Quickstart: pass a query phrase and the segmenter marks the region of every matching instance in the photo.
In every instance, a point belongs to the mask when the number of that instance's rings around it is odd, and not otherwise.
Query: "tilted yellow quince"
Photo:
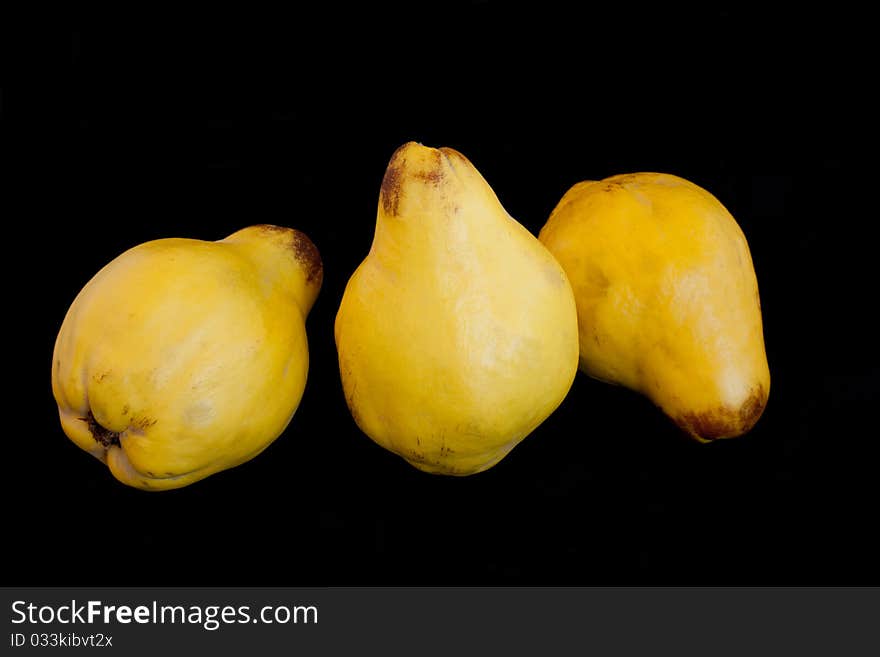
[[[559,260],[573,286],[578,309],[581,369],[595,378],[629,387],[646,395],[691,436],[702,442],[741,435],[751,429],[765,408],[770,386],[757,281],[747,241],[733,217],[712,194],[683,178],[663,173],[636,173],[577,183],[562,197],[538,237]]]
[[[177,238],[150,241],[130,249],[106,265],[81,290],[66,314],[55,344],[52,367],[52,386],[64,432],[73,442],[108,465],[113,475],[124,484],[147,490],[176,489],[252,459],[281,434],[291,420],[303,394],[309,365],[305,320],[321,288],[322,266],[317,249],[302,232],[277,226],[259,225],[246,228],[216,242]]]

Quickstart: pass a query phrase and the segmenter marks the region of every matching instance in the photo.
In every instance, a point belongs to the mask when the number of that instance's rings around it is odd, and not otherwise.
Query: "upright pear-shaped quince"
[[[578,346],[576,311],[571,288],[561,267],[535,237],[506,213],[490,186],[464,156],[449,148],[434,149],[408,142],[394,153],[382,182],[373,245],[349,281],[336,318],[335,333],[341,377],[348,405],[358,426],[378,444],[394,452],[419,469],[434,473],[467,475],[491,468],[554,411],[567,394],[577,370]]]

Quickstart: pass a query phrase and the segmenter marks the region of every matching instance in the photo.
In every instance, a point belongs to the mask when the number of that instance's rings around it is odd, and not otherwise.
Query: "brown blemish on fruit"
[[[127,415],[130,409],[129,405],[127,404],[125,404],[122,409],[122,415]]]
[[[257,224],[252,227],[267,233],[275,233],[282,234],[290,240],[289,244],[297,261],[301,264],[306,274],[307,282],[311,284],[320,284],[323,276],[322,261],[318,249],[310,239],[302,232],[292,228],[270,224]]]
[[[406,161],[401,152],[411,144],[409,143],[398,148],[392,156],[384,174],[380,189],[380,202],[385,214],[389,216],[398,216],[402,185]],[[430,149],[432,160],[424,170],[406,172],[411,178],[438,187],[443,180],[446,173],[443,161],[445,157],[448,167],[453,166],[450,156],[464,159],[458,152],[448,148]]]
[[[256,224],[252,227],[267,233],[276,233],[286,235],[290,234],[293,229],[287,227],[270,224]]]
[[[743,432],[750,430],[756,423],[761,416],[768,400],[768,395],[760,383],[752,392],[752,393],[740,409],[740,422]]]
[[[145,417],[135,420],[133,417],[132,425],[142,430],[145,430],[150,427],[156,424],[157,420],[151,418]]]
[[[322,262],[319,251],[312,241],[303,232],[293,229],[293,235],[292,248],[296,258],[303,267],[306,273],[307,283],[320,285],[323,277],[323,269]]]
[[[691,413],[685,414],[676,421],[681,428],[693,437],[706,442],[733,435],[736,431],[736,426],[730,422],[733,416],[726,408],[720,408],[715,410],[698,413]]]
[[[447,161],[450,166],[454,169],[455,167],[453,160],[459,160],[469,164],[469,160],[461,153],[453,148],[449,147],[441,147],[438,151],[445,156]]]
[[[603,186],[601,190],[607,193],[612,192],[619,190],[623,188],[622,182],[618,179],[606,179],[601,182]]]
[[[396,163],[397,157],[395,153],[387,168],[380,187],[380,197],[383,209],[386,214],[390,216],[396,216],[399,204],[401,188],[401,166]]]
[[[675,419],[676,423],[687,433],[697,439],[706,442],[722,438],[736,437],[748,432],[758,420],[763,412],[767,399],[767,393],[760,384],[754,388],[749,396],[738,409],[732,409],[728,407],[720,407],[712,410],[699,413],[687,413]]]
[[[94,439],[104,447],[109,447],[113,445],[120,446],[119,436],[119,432],[114,432],[104,427],[97,422],[90,410],[85,418],[79,418],[87,423],[90,432]]]
[[[431,155],[433,159],[433,166],[425,170],[414,172],[414,178],[437,187],[443,179],[445,174],[443,166],[444,153],[439,150],[432,150]]]
[[[444,174],[441,168],[439,168],[439,161],[438,163],[438,167],[427,171],[422,171],[415,174],[416,178],[433,185],[438,187],[444,176]]]

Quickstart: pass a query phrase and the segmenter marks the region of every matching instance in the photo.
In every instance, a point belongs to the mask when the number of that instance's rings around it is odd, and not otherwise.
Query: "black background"
[[[11,81],[3,89],[4,134],[18,149],[7,150],[7,200],[23,191],[24,201],[7,207],[10,316],[21,337],[8,349],[13,375],[3,464],[6,583],[24,585],[756,584],[877,584],[876,401],[875,325],[867,313],[876,303],[872,136],[867,130],[869,78],[858,73],[867,51],[859,16],[751,13],[718,8],[692,13],[634,8],[506,9],[501,2],[354,12],[340,5],[277,16],[75,16],[7,49]],[[633,171],[664,171],[685,177],[713,192],[737,218],[749,241],[760,286],[772,383],[769,405],[754,431],[739,439],[702,446],[685,439],[646,399],[579,375],[562,406],[494,469],[465,479],[424,475],[361,435],[348,413],[339,381],[332,326],[345,283],[370,246],[381,177],[393,150],[408,140],[457,148],[477,166],[512,215],[536,234],[565,190],[577,181]],[[171,235],[215,240],[254,222],[294,226],[310,235],[324,258],[325,283],[308,321],[311,365],[305,396],[287,432],[257,459],[181,490],[152,494],[126,488],[63,435],[51,394],[50,363],[55,334],[78,289],[105,263],[135,243]]]

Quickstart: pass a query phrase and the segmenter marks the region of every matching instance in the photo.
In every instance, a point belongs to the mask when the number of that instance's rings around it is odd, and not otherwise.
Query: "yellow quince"
[[[67,312],[56,340],[52,365],[52,386],[64,432],[75,444],[107,464],[118,481],[147,491],[179,488],[254,458],[281,434],[291,420],[303,394],[309,367],[305,321],[321,287],[322,265],[317,249],[303,233],[283,226],[259,225],[243,229],[217,242],[177,238],[161,239],[140,244],[112,260],[84,286]]]
[[[680,177],[659,173],[636,173],[577,183],[562,197],[538,237],[558,259],[573,286],[578,311],[581,369],[595,378],[629,387],[647,396],[692,437],[703,442],[740,435],[750,430],[765,409],[770,386],[757,281],[747,241],[736,221],[718,199],[700,187]]]
[[[349,280],[336,317],[335,332],[341,378],[348,405],[358,426],[374,441],[425,472],[468,476],[494,466],[555,410],[567,394],[578,368],[577,316],[571,287],[561,267],[545,247],[505,211],[492,189],[468,159],[451,148],[433,149],[411,142],[400,147],[389,162],[381,187],[374,239],[369,253]]]

